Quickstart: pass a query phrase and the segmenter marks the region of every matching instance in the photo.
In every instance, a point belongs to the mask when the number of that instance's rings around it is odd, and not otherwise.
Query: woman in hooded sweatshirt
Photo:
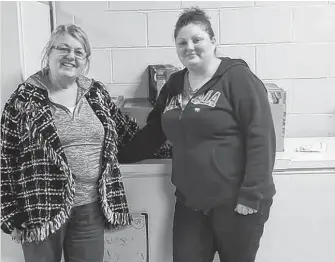
[[[162,122],[163,131],[173,146],[172,182],[176,187],[176,199],[173,234],[173,262],[208,262],[213,260],[214,254],[218,250],[221,262],[254,262],[264,225],[267,220],[275,191],[272,174],[275,158],[275,135],[273,122],[265,86],[250,70],[247,64],[241,59],[220,58],[216,56],[216,40],[208,16],[198,8],[184,10],[176,24],[174,34],[176,50],[184,69],[171,75],[161,92],[155,106],[163,111]],[[129,157],[128,161],[134,161]]]

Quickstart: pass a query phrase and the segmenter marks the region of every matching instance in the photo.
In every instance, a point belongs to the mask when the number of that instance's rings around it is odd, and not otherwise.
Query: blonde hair
[[[82,45],[86,54],[87,54],[86,59],[86,66],[83,72],[83,74],[84,74],[88,73],[90,66],[91,47],[90,46],[87,35],[79,26],[72,24],[68,24],[66,25],[59,25],[52,33],[48,42],[43,50],[42,55],[41,65],[43,72],[48,69],[49,57],[50,54],[54,44],[56,40],[60,35],[64,35],[66,33],[68,34],[79,41]]]

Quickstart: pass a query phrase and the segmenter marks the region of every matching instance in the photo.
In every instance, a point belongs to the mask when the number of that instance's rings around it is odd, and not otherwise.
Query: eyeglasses
[[[58,51],[62,54],[66,55],[70,54],[73,49],[74,53],[74,54],[77,59],[81,59],[82,60],[86,58],[87,56],[87,54],[83,51],[81,49],[77,49],[73,48],[63,45],[60,45],[56,46],[52,46],[52,48],[57,50]]]

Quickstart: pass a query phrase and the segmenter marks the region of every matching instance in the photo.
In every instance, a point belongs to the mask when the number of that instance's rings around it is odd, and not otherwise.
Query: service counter
[[[333,250],[335,246],[335,138],[291,138],[285,140],[285,151],[277,153],[274,176],[277,192],[268,222],[267,222],[256,262],[334,262],[335,258]],[[171,167],[171,160],[147,160],[134,164],[121,165],[121,169],[130,208],[135,218],[135,225],[131,228],[115,232],[106,232],[105,262],[172,262],[172,229],[174,205],[174,188],[170,181]],[[12,242],[9,236],[2,234],[1,262],[24,262],[20,245]],[[296,152],[296,149],[303,151],[309,152]]]

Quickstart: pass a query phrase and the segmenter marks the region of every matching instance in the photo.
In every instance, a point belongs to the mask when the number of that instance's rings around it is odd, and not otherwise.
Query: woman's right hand
[[[14,229],[11,234],[11,237],[14,239],[21,239],[22,231],[21,229],[14,228]],[[24,222],[21,226],[22,228],[26,228],[26,224]]]
[[[19,229],[16,228],[12,231],[11,236],[13,239],[20,239],[22,234],[22,231]]]
[[[237,205],[234,211],[242,215],[248,215],[253,214],[258,212],[258,210],[245,206],[241,204],[237,204]]]

